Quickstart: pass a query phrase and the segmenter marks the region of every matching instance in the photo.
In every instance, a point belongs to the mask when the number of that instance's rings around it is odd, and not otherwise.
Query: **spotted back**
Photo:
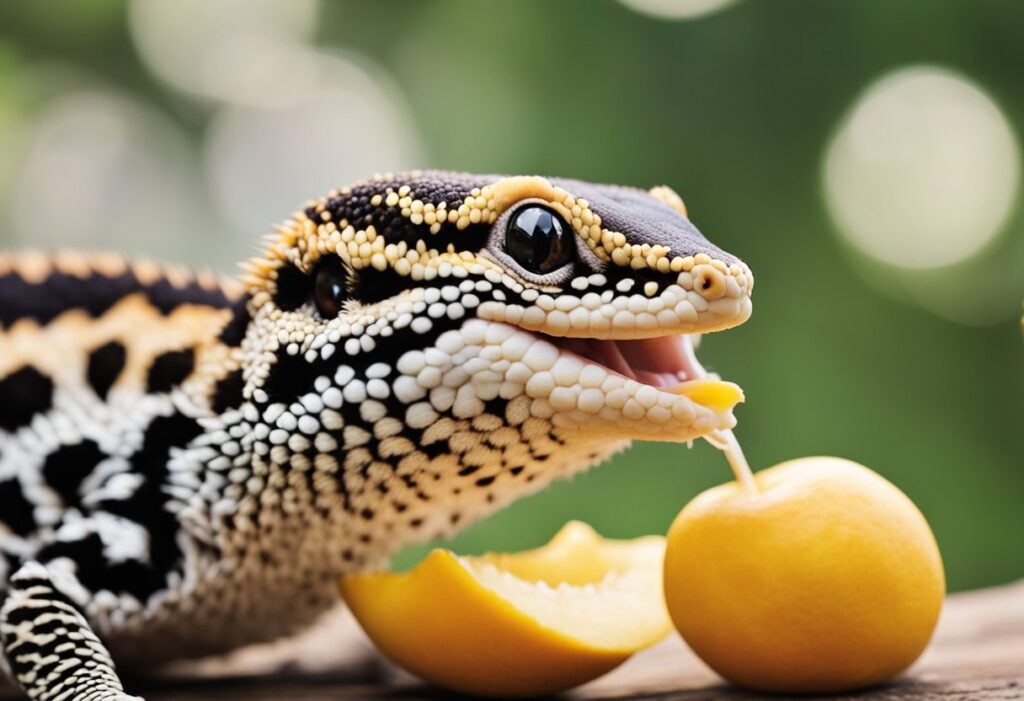
[[[245,298],[240,286],[143,262],[131,263],[117,256],[19,254],[0,257],[0,553],[0,581],[16,562],[46,546],[57,552],[62,548],[102,547],[98,539],[72,538],[73,545],[56,544],[54,530],[72,513],[84,518],[101,510],[166,530],[173,527],[165,514],[162,482],[169,450],[186,442],[202,431],[196,422],[179,417],[175,403],[188,404],[194,414],[211,413],[241,393],[240,374],[234,356],[244,328]],[[129,566],[139,570],[117,584],[132,589],[134,581],[147,581],[140,588],[154,590],[162,579],[150,561]]]

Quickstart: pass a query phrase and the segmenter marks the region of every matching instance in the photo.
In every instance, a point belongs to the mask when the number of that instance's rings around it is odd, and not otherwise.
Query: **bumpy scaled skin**
[[[281,226],[261,257],[248,263],[242,286],[112,257],[0,256],[0,636],[8,669],[33,699],[125,699],[110,659],[136,670],[171,658],[203,655],[296,631],[335,603],[339,575],[380,563],[402,545],[442,535],[622,449],[633,438],[685,441],[734,424],[731,412],[702,406],[663,388],[687,378],[687,354],[680,335],[728,328],[748,318],[753,278],[744,263],[711,245],[689,222],[681,199],[666,187],[645,191],[556,179],[421,172],[372,179],[327,195]],[[523,264],[522,249],[510,249],[508,230],[526,208],[538,206],[562,227],[561,244],[528,250],[548,262]]]

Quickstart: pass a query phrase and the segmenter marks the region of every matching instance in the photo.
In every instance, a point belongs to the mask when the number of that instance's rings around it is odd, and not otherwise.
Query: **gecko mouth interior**
[[[590,362],[598,364],[629,379],[660,388],[670,387],[684,381],[695,379],[698,375],[692,338],[688,335],[680,334],[649,338],[622,340],[587,338],[547,337],[562,350],[573,353]]]

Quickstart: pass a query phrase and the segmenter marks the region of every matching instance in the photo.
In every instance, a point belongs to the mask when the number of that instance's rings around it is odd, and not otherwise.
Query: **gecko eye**
[[[339,258],[331,255],[321,262],[315,271],[314,286],[314,300],[318,311],[324,319],[330,319],[337,316],[347,295],[346,282],[347,274]]]
[[[509,221],[506,233],[505,247],[509,255],[527,271],[539,274],[546,274],[561,268],[573,258],[576,251],[571,228],[563,219],[546,207],[535,205],[528,205],[513,214]]]

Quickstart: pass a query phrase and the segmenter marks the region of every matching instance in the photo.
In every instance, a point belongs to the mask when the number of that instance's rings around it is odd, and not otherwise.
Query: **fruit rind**
[[[342,580],[341,589],[354,615],[384,654],[416,675],[439,686],[477,695],[532,696],[556,693],[598,677],[622,663],[639,648],[654,643],[672,629],[660,595],[660,569],[664,543],[662,537],[639,539],[634,547],[645,559],[651,581],[645,590],[657,597],[661,616],[646,634],[618,645],[569,633],[587,632],[571,628],[568,633],[531,616],[531,606],[518,605],[500,594],[531,594],[530,589],[539,590],[539,596],[563,597],[558,603],[571,606],[580,586],[558,588],[521,581],[506,592],[497,577],[515,578],[497,571],[496,565],[519,562],[521,573],[543,568],[544,562],[560,554],[570,564],[574,553],[587,560],[603,542],[614,552],[621,544],[603,540],[584,524],[570,524],[546,547],[520,554],[461,558],[446,550],[434,550],[419,566],[404,574],[377,573],[351,576]],[[608,557],[626,567],[626,548]],[[614,606],[603,613],[615,617]],[[603,585],[600,581],[590,585],[592,589]]]
[[[915,660],[927,644],[938,617],[944,593],[944,579],[937,545],[920,510],[892,484],[858,464],[835,458],[805,458],[756,473],[757,491],[746,490],[733,483],[707,490],[685,507],[670,530],[665,566],[666,599],[677,629],[706,663],[727,679],[755,689],[783,692],[832,692],[867,686],[896,675]]]

